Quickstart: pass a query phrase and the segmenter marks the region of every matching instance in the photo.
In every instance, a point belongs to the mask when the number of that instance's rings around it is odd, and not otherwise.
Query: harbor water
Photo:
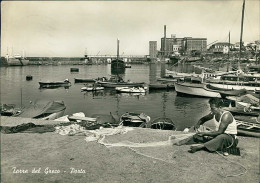
[[[1,67],[1,103],[10,104],[14,104],[18,106],[40,105],[41,102],[56,100],[63,100],[66,106],[65,114],[71,114],[79,112],[84,112],[86,116],[91,116],[95,114],[107,114],[111,113],[121,115],[127,112],[146,113],[153,120],[159,117],[166,117],[172,119],[175,123],[178,130],[182,130],[187,127],[190,127],[209,111],[208,99],[204,98],[181,97],[177,95],[174,89],[168,91],[164,90],[156,91],[149,91],[143,95],[135,95],[124,93],[118,93],[113,89],[106,89],[102,91],[94,92],[80,92],[84,84],[74,83],[74,78],[86,78],[111,77],[111,72],[110,65],[48,65],[34,66],[33,65],[22,67]],[[159,64],[138,64],[126,69],[125,73],[121,75],[125,81],[129,80],[135,82],[155,83],[157,78],[164,74],[165,69],[171,66],[158,63]],[[38,81],[64,81],[66,78],[71,82],[71,87],[67,88],[62,87],[54,89],[40,89]],[[172,69],[178,69],[185,72],[192,72],[192,66],[178,66]],[[80,72],[70,72],[70,68],[78,68]],[[27,75],[31,75],[33,79],[29,81],[25,80]]]

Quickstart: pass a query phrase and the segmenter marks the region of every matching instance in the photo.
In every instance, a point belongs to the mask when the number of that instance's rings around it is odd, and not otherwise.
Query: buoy
[[[26,78],[27,81],[34,79],[33,78],[31,75],[27,75]]]
[[[73,72],[79,72],[79,68],[71,68],[70,71]]]

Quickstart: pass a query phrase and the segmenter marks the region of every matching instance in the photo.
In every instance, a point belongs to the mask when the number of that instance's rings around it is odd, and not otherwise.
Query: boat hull
[[[220,93],[216,92],[208,91],[204,89],[205,84],[201,84],[183,83],[175,83],[175,89],[177,93],[177,94],[182,95],[188,95],[200,97],[204,97],[211,98],[215,97],[217,98],[221,98],[221,97]]]
[[[74,82],[77,83],[82,83],[95,82],[96,80],[95,79],[81,78],[74,78]]]
[[[40,88],[50,88],[63,87],[67,87],[71,86],[71,83],[65,82],[39,82]]]
[[[260,87],[254,86],[237,85],[219,84],[217,82],[215,85],[215,83],[211,83],[211,86],[218,88],[226,89],[233,90],[231,89],[235,90],[239,90],[244,89],[250,91],[256,91],[260,90]]]
[[[212,87],[211,84],[205,85],[205,90],[217,92],[219,92],[223,99],[224,98],[228,96],[240,96],[246,94],[247,91],[244,89],[238,90],[230,89],[226,89],[222,88]]]
[[[149,84],[149,90],[157,90],[170,89],[174,89],[174,87],[175,89],[174,84]]]
[[[117,82],[100,82],[100,81],[97,83],[104,87],[109,88],[124,87],[141,87],[145,84],[143,82],[139,83],[133,83],[121,82],[115,83]]]
[[[96,88],[92,87],[84,87],[80,89],[83,91],[95,91],[104,90],[104,87],[94,87]]]
[[[7,65],[10,66],[25,66],[29,64],[29,60],[25,59],[10,58],[8,58],[7,60],[6,58]]]

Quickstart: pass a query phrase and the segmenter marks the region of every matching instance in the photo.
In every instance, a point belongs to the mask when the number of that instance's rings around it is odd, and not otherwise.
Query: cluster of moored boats
[[[260,74],[253,72],[245,73],[241,71],[223,72],[202,72],[202,74],[188,73],[182,73],[166,70],[166,76],[162,78],[158,78],[158,83],[145,84],[144,82],[137,82],[125,81],[119,76],[112,76],[109,80],[105,77],[94,79],[75,78],[75,83],[84,83],[85,86],[81,88],[81,91],[94,91],[103,90],[106,88],[114,88],[117,92],[126,93],[145,93],[149,90],[158,89],[175,89],[178,95],[188,95],[198,97],[214,97],[223,98],[227,106],[223,109],[230,111],[234,116],[238,122],[238,130],[243,134],[260,137],[259,131],[260,127],[260,104],[259,100],[260,96]],[[1,115],[5,115],[48,119],[55,119],[61,117],[66,107],[63,102],[57,101],[53,101],[46,105],[41,110],[28,112],[29,110],[18,109],[10,105],[2,105]],[[159,129],[175,129],[175,125],[169,118],[159,118],[151,122],[150,117],[142,113],[141,114],[131,113],[126,113],[121,116],[120,120],[117,120],[118,124],[137,127],[147,127]],[[71,82],[67,79],[63,81],[53,82],[39,82],[41,88],[71,87]],[[78,120],[86,120],[90,118],[82,116],[80,117],[73,117]]]

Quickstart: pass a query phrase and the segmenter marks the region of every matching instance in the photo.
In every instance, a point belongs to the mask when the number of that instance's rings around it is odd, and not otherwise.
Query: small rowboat
[[[140,127],[145,127],[150,120],[151,119],[150,116],[147,115],[143,113],[140,114],[136,113],[128,113],[128,112],[124,114],[120,117],[120,123],[124,125],[123,126]]]
[[[74,82],[77,83],[89,83],[97,81],[95,79],[87,78],[74,78]]]
[[[63,81],[49,82],[50,81],[43,82],[39,82],[40,88],[50,88],[63,87],[67,87],[71,86],[71,82],[67,79],[66,79]]]
[[[117,92],[126,93],[145,93],[146,91],[146,89],[142,87],[117,87],[115,88]]]
[[[174,123],[171,119],[167,118],[158,118],[156,119],[152,122],[150,122],[152,123],[148,126],[153,129],[168,130],[176,130],[175,124]]]
[[[104,90],[104,87],[98,86],[99,87],[87,86],[86,87],[82,87],[81,90],[82,91],[95,91]]]

